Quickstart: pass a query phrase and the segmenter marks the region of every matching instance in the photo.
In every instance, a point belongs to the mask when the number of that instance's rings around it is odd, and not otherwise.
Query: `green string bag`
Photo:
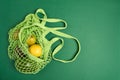
[[[65,29],[67,27],[67,23],[63,20],[59,19],[55,19],[47,18],[47,16],[43,9],[38,9],[35,14],[29,14],[25,17],[24,21],[23,21],[14,27],[15,28],[10,29],[9,34],[9,43],[10,43],[8,47],[8,54],[10,58],[11,59],[15,61],[15,66],[18,71],[22,73],[29,74],[35,74],[39,72],[41,70],[53,59],[57,61],[59,61],[65,63],[73,62],[77,57],[81,50],[80,43],[77,38],[74,37],[70,35],[60,32],[59,30]],[[73,58],[69,60],[62,60],[55,57],[55,54],[62,48],[64,44],[64,39],[63,41],[62,37],[70,39],[73,39],[77,44],[78,49]],[[27,40],[31,35],[36,37],[36,44],[37,44],[41,45],[42,51],[42,56],[38,57],[33,56],[29,51],[29,46],[26,42]],[[63,27],[60,27],[52,28],[45,26],[46,22],[54,23],[59,22],[61,22],[65,24]],[[46,35],[50,32],[61,37],[55,37],[50,40],[46,39]],[[58,41],[59,40],[62,42],[53,50],[51,50],[51,47],[54,43]],[[38,16],[38,12],[39,13],[43,15],[43,18],[41,18]]]

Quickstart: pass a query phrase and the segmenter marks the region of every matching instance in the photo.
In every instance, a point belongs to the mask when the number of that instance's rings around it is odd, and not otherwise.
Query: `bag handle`
[[[38,18],[41,22],[40,23],[41,25],[45,25],[46,23],[47,16],[44,10],[42,9],[38,9],[35,14],[36,18]],[[39,13],[43,15],[43,18],[40,18],[40,16],[38,16],[38,12]],[[44,20],[43,21],[43,19],[44,19]]]
[[[39,23],[45,27],[46,22],[57,23],[55,22],[60,22],[64,24],[64,26],[60,27],[61,26],[57,27],[56,25],[56,28],[52,28],[52,30],[61,30],[67,28],[67,24],[66,21],[62,20],[63,19],[58,19],[50,18],[48,19],[46,14],[44,10],[42,9],[38,9],[35,14],[36,18],[37,18],[41,21],[43,22]],[[43,14],[43,18],[40,18],[38,15],[38,13]]]
[[[70,35],[63,33],[59,31],[56,30],[61,30],[67,28],[67,24],[66,21],[65,21],[61,19],[52,19],[54,18],[49,19],[51,18],[47,19],[47,16],[44,10],[42,9],[38,9],[35,14],[35,16],[39,18],[41,21],[42,19],[41,25],[44,25],[45,27],[46,22],[57,23],[55,22],[60,22],[64,23],[64,26],[55,28],[47,28],[49,33],[49,31],[53,33],[53,34],[57,34],[56,35],[70,39],[73,39],[76,43],[78,47],[78,49],[75,55],[72,59],[68,60],[62,60],[55,57],[55,54],[59,51],[61,51],[59,50],[63,47],[64,43],[64,40],[61,38],[57,37],[53,38],[50,42],[52,44],[59,40],[62,42],[53,50],[52,57],[54,60],[59,61],[65,63],[72,62],[76,59],[80,52],[81,48],[79,40],[77,38],[73,37]],[[39,13],[43,14],[44,17],[42,18],[39,17],[38,14]]]
[[[64,60],[56,58],[55,55],[59,50],[63,47],[64,43],[63,39],[60,38],[53,38],[52,43],[53,43],[59,40],[60,39],[61,39],[61,44],[58,45],[54,50],[52,54],[52,58],[57,61],[59,61],[65,63],[73,62],[77,57],[79,55],[81,48],[79,40],[77,38],[73,37],[70,35],[57,31],[52,31],[52,33],[57,35],[60,36],[70,39],[73,39],[76,43],[78,47],[78,48],[77,52],[76,52],[74,57],[72,59],[68,60]]]

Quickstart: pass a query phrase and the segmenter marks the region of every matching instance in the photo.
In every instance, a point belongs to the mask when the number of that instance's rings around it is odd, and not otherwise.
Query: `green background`
[[[0,80],[120,80],[120,1],[118,0],[0,0]],[[8,33],[9,29],[14,27],[17,24],[23,20],[26,15],[30,13],[34,13],[38,8],[43,8],[46,12],[48,16],[48,17],[55,18],[60,18],[66,20],[68,24],[68,29],[62,31],[69,34],[70,34],[76,37],[80,40],[82,48],[80,55],[78,57],[75,62],[66,64],[55,61],[54,60],[45,68],[37,74],[33,75],[28,75],[20,73],[16,70],[13,63],[9,58],[7,53],[8,41]],[[75,51],[75,45],[71,40],[67,39],[65,39],[65,45],[61,51],[55,56],[62,59],[70,59]],[[48,35],[51,36],[53,35]]]

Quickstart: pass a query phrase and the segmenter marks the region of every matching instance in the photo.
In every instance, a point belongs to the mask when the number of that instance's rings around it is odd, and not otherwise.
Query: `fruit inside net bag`
[[[9,39],[8,54],[10,58],[10,59],[14,60],[15,64],[15,67],[19,72],[27,74],[35,74],[42,70],[52,59],[65,63],[73,62],[76,59],[80,52],[81,48],[80,43],[77,38],[76,38],[72,36],[59,31],[60,30],[65,29],[67,27],[67,23],[63,20],[61,19],[47,18],[47,16],[43,9],[38,9],[35,14],[28,14],[23,21],[15,26],[14,28],[10,29],[9,34]],[[69,60],[64,60],[56,58],[55,55],[63,46],[64,45],[64,41],[62,37],[70,39],[72,39],[76,42],[77,46],[77,50],[74,56]],[[60,27],[57,27],[51,28],[45,25],[47,23],[45,22],[55,23],[60,22],[64,23],[64,26]],[[60,37],[55,37],[50,40],[47,39],[46,36],[50,32]],[[60,41],[62,42],[58,45],[52,50],[51,47],[56,41]],[[37,14],[42,14],[43,16],[42,18]]]

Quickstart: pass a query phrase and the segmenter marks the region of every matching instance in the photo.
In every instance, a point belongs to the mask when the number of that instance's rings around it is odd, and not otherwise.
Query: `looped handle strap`
[[[46,20],[46,21],[52,23],[56,23],[60,22],[64,24],[64,25],[60,27],[61,26],[56,26],[56,28],[52,28],[52,30],[61,30],[67,28],[67,24],[66,21],[65,21],[61,19],[52,19],[54,18],[50,19],[51,18],[47,19]],[[44,18],[43,20],[45,20]]]
[[[40,23],[41,25],[45,25],[46,23],[47,16],[44,10],[42,9],[38,9],[35,14],[36,17],[40,19],[38,20],[42,21]],[[43,15],[43,18],[40,18],[40,16],[38,16],[39,13]]]
[[[47,30],[49,31],[47,32],[52,32],[52,33],[57,35],[63,37],[71,39],[73,39],[76,43],[78,47],[78,49],[75,55],[72,59],[68,60],[62,60],[55,57],[55,54],[62,48],[64,44],[64,40],[61,38],[57,37],[52,39],[50,42],[52,44],[59,40],[62,42],[53,50],[52,54],[52,58],[57,61],[59,61],[65,63],[72,62],[76,59],[80,52],[81,48],[79,40],[77,38],[73,37],[70,35],[63,33],[57,30],[61,30],[67,28],[67,24],[66,21],[65,21],[61,19],[52,19],[54,18],[50,19],[51,18],[47,19],[47,16],[44,10],[42,9],[38,9],[35,14],[36,18],[37,18],[41,21],[40,24],[40,25],[46,29]],[[60,22],[64,23],[64,26],[60,27],[61,26],[57,27],[56,25],[56,28],[49,28],[45,26],[46,22],[57,23],[55,22]],[[43,14],[43,18],[40,18],[38,15],[38,13]]]
[[[64,40],[61,38],[57,37],[52,39],[50,42],[52,44],[59,40],[62,42],[53,50],[52,57],[54,60],[59,61],[65,63],[72,62],[76,59],[80,52],[81,48],[79,40],[77,38],[73,37],[70,35],[63,33],[59,31],[56,30],[61,30],[67,28],[67,24],[66,21],[65,21],[61,19],[52,19],[54,18],[50,19],[51,18],[47,19],[47,16],[43,9],[38,9],[35,14],[35,16],[41,20],[42,20],[41,25],[45,26],[46,22],[57,23],[55,22],[60,22],[64,23],[64,26],[63,27],[59,27],[55,26],[58,28],[46,28],[49,29],[50,33],[51,31],[52,33],[57,35],[63,37],[71,39],[73,39],[76,43],[78,47],[78,49],[75,55],[72,59],[68,60],[62,60],[55,57],[55,54],[62,48],[64,44]],[[39,17],[38,14],[39,13],[43,14],[44,17],[42,18]]]
[[[48,19],[46,14],[44,10],[42,9],[38,9],[35,14],[35,15],[38,19],[42,21],[40,24],[44,26],[45,26],[46,22],[49,22],[54,23],[59,22],[64,23],[64,26],[62,27],[59,26],[58,28],[56,25],[56,28],[52,28],[52,30],[59,30],[67,28],[67,24],[66,21],[65,21],[61,19],[52,19],[54,18],[50,19],[51,18]],[[42,18],[41,19],[38,15],[38,13],[43,14],[44,17]]]
[[[70,35],[57,31],[52,31],[52,33],[57,35],[60,36],[71,39],[73,39],[76,43],[78,47],[78,49],[75,55],[72,59],[68,60],[63,60],[56,58],[55,59],[55,54],[63,47],[64,43],[63,39],[60,40],[62,40],[61,44],[58,45],[54,50],[52,54],[53,59],[61,62],[66,63],[72,62],[76,59],[80,52],[81,48],[79,40],[77,38],[73,37]],[[54,42],[58,41],[55,37],[52,42]]]

